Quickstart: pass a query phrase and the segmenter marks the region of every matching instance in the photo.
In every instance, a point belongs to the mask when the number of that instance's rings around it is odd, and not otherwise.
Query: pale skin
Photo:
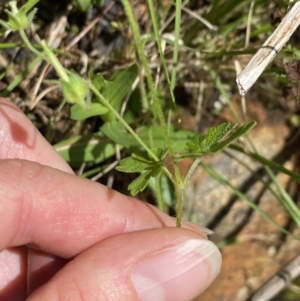
[[[158,254],[161,259],[166,252],[187,241],[207,242],[206,234],[194,224],[185,223],[181,229],[175,227],[175,220],[152,206],[133,198],[128,197],[97,183],[76,176],[68,165],[40,134],[22,112],[6,99],[0,99],[0,181],[1,185],[0,196],[0,252],[0,300],[20,301],[25,299],[30,301],[95,300],[148,300],[143,292],[138,293],[133,271],[143,270],[152,254]],[[195,273],[202,267],[207,272],[196,277],[200,282],[192,289],[180,289],[174,298],[176,287],[172,288],[173,281],[163,284],[166,290],[160,300],[190,300],[206,288],[217,274],[221,263],[221,258],[217,250],[212,252],[208,262],[203,254]],[[214,272],[210,266],[209,260],[215,264]],[[182,278],[191,282],[186,275]],[[137,264],[142,261],[142,265]]]

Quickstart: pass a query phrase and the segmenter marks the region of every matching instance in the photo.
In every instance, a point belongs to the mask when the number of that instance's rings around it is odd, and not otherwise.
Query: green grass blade
[[[207,173],[221,184],[226,187],[230,188],[234,194],[238,196],[239,198],[243,200],[254,210],[261,215],[264,219],[272,224],[279,230],[283,233],[290,236],[295,238],[298,239],[288,231],[279,225],[268,215],[255,204],[246,196],[237,189],[226,180],[213,169],[204,163],[202,161],[201,165]]]
[[[295,203],[291,198],[290,196],[286,191],[280,184],[273,173],[269,167],[265,167],[269,175],[276,187],[280,194],[282,198],[279,199],[279,200],[282,205],[287,211],[290,215],[299,228],[300,228],[300,211],[299,209]]]
[[[259,154],[251,152],[246,152],[240,147],[236,145],[230,145],[229,147],[234,150],[245,154],[250,157],[264,165],[272,168],[285,174],[290,176],[291,178],[299,183],[300,183],[300,175],[286,168],[272,160],[266,158],[259,155]]]
[[[173,60],[173,64],[171,78],[171,90],[174,90],[175,86],[177,70],[178,59],[179,47],[180,32],[181,26],[181,19],[182,1],[180,0],[176,0],[176,7],[175,26],[175,34],[174,32],[175,37],[174,41]]]

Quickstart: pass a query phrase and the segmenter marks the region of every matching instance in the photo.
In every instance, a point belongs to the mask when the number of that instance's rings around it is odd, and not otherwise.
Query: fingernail
[[[188,226],[193,228],[199,230],[209,236],[210,235],[214,234],[214,231],[207,228],[203,226],[201,226],[193,222],[187,221],[183,221],[183,225],[188,225]]]
[[[216,277],[219,272],[221,265],[221,256],[219,251],[213,243],[207,240],[197,239],[190,239],[176,246],[171,247],[159,252],[155,253],[139,262],[133,266],[131,277],[133,284],[139,297],[143,301],[167,301],[182,300],[190,301],[206,289]]]

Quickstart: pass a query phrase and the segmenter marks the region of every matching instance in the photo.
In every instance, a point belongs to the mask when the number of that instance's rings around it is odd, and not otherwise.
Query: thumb
[[[171,228],[160,228],[127,233],[112,237],[98,243],[80,254],[71,261],[46,284],[39,288],[29,297],[28,301],[35,301],[39,300],[48,301],[70,300],[75,301],[105,300],[110,301],[118,300],[143,301],[190,301],[203,291],[214,279],[220,270],[221,256],[216,246],[211,242],[200,237],[198,233],[187,229]]]

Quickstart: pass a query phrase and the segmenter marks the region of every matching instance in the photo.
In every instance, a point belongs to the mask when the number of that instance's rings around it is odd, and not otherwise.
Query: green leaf
[[[161,169],[162,164],[161,161],[155,161],[151,159],[148,155],[149,154],[139,154],[133,153],[132,152],[131,157],[125,158],[120,161],[120,163],[116,168],[117,170],[128,173],[142,172],[148,170],[152,172],[150,173],[154,176],[158,175],[161,172],[157,169]]]
[[[148,169],[152,166],[152,162],[150,161],[148,161],[144,158],[138,155],[134,154],[131,155],[133,156],[126,158],[122,159],[119,164],[116,168],[119,171],[129,173],[142,172]]]
[[[157,162],[152,160],[154,159],[150,159],[152,158],[146,153],[142,153],[138,154],[136,153],[132,153],[131,156],[136,159],[144,162],[149,162],[147,163],[155,162],[155,163]]]
[[[160,175],[162,171],[162,162],[153,161],[147,154],[138,154],[132,153],[131,157],[121,160],[119,165],[115,168],[119,171],[129,173],[134,173],[138,172],[141,173],[128,187],[132,195],[136,195],[140,191],[144,190],[147,185],[150,178],[155,177]]]
[[[199,142],[201,137],[197,137],[193,139],[194,140],[188,141],[186,142],[186,146],[190,149],[190,151],[196,152],[200,152],[199,149],[198,144],[202,142]]]
[[[234,141],[243,135],[244,135],[252,128],[256,125],[256,121],[252,121],[243,125],[235,132],[231,136],[225,140],[223,140],[226,136],[230,134],[237,125],[238,124],[224,123],[216,127],[214,127],[209,129],[207,135],[201,135],[193,139],[192,141],[188,141],[186,144],[190,150],[201,155],[209,153],[214,153],[221,150],[229,145]]]
[[[238,124],[233,124],[228,122],[220,124],[216,127],[213,127],[209,129],[207,135],[201,135],[195,138],[191,141],[188,141],[186,144],[190,149],[196,152],[203,153],[211,152],[211,148],[215,145],[217,144],[225,138],[237,125]]]
[[[103,93],[106,88],[106,82],[102,74],[100,73],[96,73],[98,74],[89,74],[90,77],[93,85],[95,86],[100,93]]]
[[[100,163],[112,157],[115,153],[115,144],[108,139],[104,137],[100,137],[99,134],[90,134],[92,135],[78,136],[74,137],[65,140],[55,145],[54,146],[58,153],[70,164],[74,167],[79,167],[82,163],[86,163],[95,164]]]
[[[175,202],[174,187],[172,183],[168,177],[163,173],[162,173],[159,180],[161,189],[163,204],[165,204],[170,207],[175,207]],[[157,188],[155,184],[155,180],[154,178],[150,178],[148,183],[148,187],[152,190],[155,195],[157,195]]]
[[[139,136],[149,147],[150,145],[149,140],[149,136],[153,137],[152,138],[154,148],[158,148],[165,149],[165,142],[162,131],[160,125],[154,125],[150,127],[145,126],[139,129]],[[174,152],[179,152],[186,151],[187,147],[186,146],[186,142],[188,139],[192,139],[196,134],[192,131],[177,129],[170,125],[169,130],[169,135],[173,148]],[[132,147],[138,146],[137,142],[134,139],[130,138],[130,142]]]
[[[236,123],[233,124],[228,122],[227,123],[223,123],[216,127],[210,128],[207,135],[206,140],[209,147],[208,148],[224,139],[227,135],[231,133],[232,131],[237,125]]]
[[[36,7],[35,9],[34,9],[29,13],[27,18],[28,20],[28,25],[30,25],[33,21],[34,17],[35,18],[37,11]]]
[[[134,196],[139,192],[144,190],[146,187],[150,178],[151,178],[151,173],[150,171],[146,171],[138,176],[138,177],[129,184],[128,189],[129,190],[130,190],[131,195]]]
[[[228,146],[233,142],[239,138],[244,135],[250,130],[257,124],[255,121],[253,121],[242,125],[234,134],[224,141],[214,146],[209,150],[214,153]]]
[[[98,102],[92,102],[90,108],[85,108],[78,104],[73,105],[71,108],[71,118],[74,120],[83,120],[90,117],[102,115],[108,112],[108,109],[104,106]]]
[[[73,2],[74,6],[79,8],[82,12],[86,12],[90,7],[92,5],[92,1],[90,0],[73,0]]]
[[[38,0],[31,0],[27,1],[19,10],[17,7],[17,2],[15,1],[10,1],[9,3],[11,10],[12,11],[6,10],[5,11],[8,16],[8,22],[6,23],[12,31],[14,31],[24,29],[28,27],[32,21],[37,11],[37,9],[36,8],[32,10],[30,14],[27,17],[27,12],[36,5],[36,3],[40,1]]]
[[[160,175],[162,171],[162,166],[157,164],[157,165],[152,168],[151,171],[151,177],[156,177]]]
[[[0,24],[4,29],[5,27],[5,30],[10,29],[9,23],[2,20],[0,20]],[[4,32],[4,31],[2,28],[1,31],[1,36]]]
[[[117,121],[105,123],[100,129],[103,134],[108,137],[115,142],[125,147],[139,148],[139,144],[132,135],[128,133],[126,129]],[[153,144],[155,148],[159,148],[164,149],[165,145],[165,141],[162,133],[161,126],[155,125],[150,127],[146,126],[137,129],[139,136],[150,148],[149,137],[150,135],[152,138]],[[169,136],[175,152],[186,151],[186,147],[185,142],[188,139],[192,139],[195,135],[195,133],[191,131],[174,129],[176,128],[170,126],[169,131]],[[168,152],[165,149],[164,152]],[[166,155],[166,153],[163,154]]]
[[[165,149],[159,148],[155,151],[155,152],[157,156],[160,160],[163,160],[167,154],[168,152],[168,148],[163,148]]]
[[[19,30],[23,28],[22,24],[20,24],[20,21],[17,14],[16,15],[7,10],[5,10],[8,16],[8,20],[7,24],[8,24],[10,30],[15,31]],[[24,25],[27,27],[28,24]],[[22,20],[21,20],[22,22],[24,21]]]
[[[100,129],[100,130],[105,136],[109,138],[116,143],[122,146],[126,147],[130,147],[133,138],[131,134],[128,133],[124,126],[117,121],[113,121],[111,122],[106,122]]]
[[[40,0],[28,0],[30,1],[26,1],[26,4],[25,2],[24,6],[21,7],[20,10],[24,10],[25,12],[26,13],[37,4]]]
[[[140,146],[136,140],[127,131],[119,122],[115,121],[105,123],[100,129],[103,134],[108,137],[116,143],[125,147],[131,147],[136,148]],[[165,142],[161,128],[162,127],[158,125],[154,125],[149,127],[145,126],[137,129],[140,138],[150,147],[149,136],[152,136],[153,146],[157,149],[163,149],[162,158],[167,154],[168,150],[163,148],[165,147]],[[192,131],[183,130],[179,130],[171,126],[170,125],[169,132],[169,136],[175,152],[186,151],[185,141],[194,137],[196,134]],[[160,157],[158,153],[156,154]]]
[[[130,90],[132,85],[136,79],[138,74],[138,66],[135,64],[130,67],[126,69],[120,69],[116,72],[113,75],[107,83],[105,91],[103,92],[103,96],[109,101],[116,111],[119,111],[125,96]],[[115,116],[110,112],[101,117],[106,121],[111,121],[115,120]]]

